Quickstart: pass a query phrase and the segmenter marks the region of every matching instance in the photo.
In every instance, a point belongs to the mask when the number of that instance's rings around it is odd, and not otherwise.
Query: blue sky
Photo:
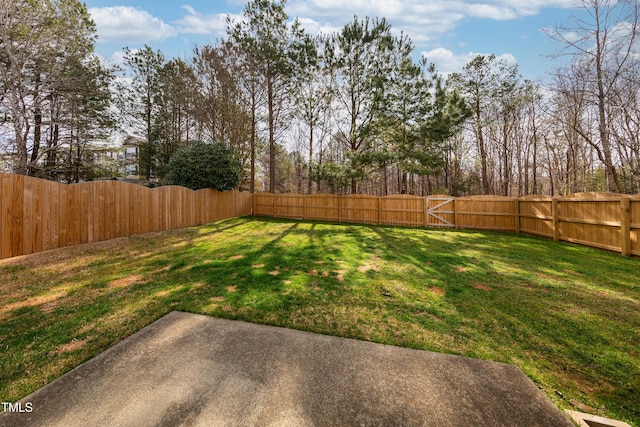
[[[351,21],[354,16],[385,17],[397,34],[401,31],[410,36],[416,46],[416,57],[424,53],[440,72],[446,73],[458,71],[477,54],[494,54],[519,65],[521,72],[525,78],[545,80],[557,64],[546,56],[557,48],[543,32],[543,28],[570,20],[572,0],[323,0],[288,0],[285,8],[291,19],[298,17],[307,31],[312,34],[335,31]],[[140,48],[146,43],[155,49],[159,49],[168,57],[189,57],[193,46],[211,43],[225,35],[226,15],[240,18],[245,2],[241,0],[216,1],[190,0],[183,2],[162,2],[146,0],[87,0],[86,4],[97,26],[99,39],[96,49],[98,54],[116,63],[120,60],[123,47]]]

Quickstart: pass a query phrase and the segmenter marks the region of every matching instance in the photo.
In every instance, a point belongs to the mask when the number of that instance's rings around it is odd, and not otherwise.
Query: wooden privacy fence
[[[0,173],[0,259],[67,246],[150,232],[188,227],[226,218],[251,215],[251,195],[246,192],[220,192],[210,189],[194,191],[180,186],[165,186],[152,189],[138,185],[119,181],[99,181],[68,185],[25,176]]]
[[[568,197],[530,196],[519,198],[496,196],[476,196],[455,198],[445,195],[438,195],[423,197],[402,195],[384,196],[353,195],[341,196],[324,194],[310,195],[257,193],[253,199],[253,211],[255,215],[301,219],[388,225],[447,227],[494,230],[529,233],[564,241],[620,252],[624,255],[640,255],[640,196],[624,196],[606,193],[581,193]]]

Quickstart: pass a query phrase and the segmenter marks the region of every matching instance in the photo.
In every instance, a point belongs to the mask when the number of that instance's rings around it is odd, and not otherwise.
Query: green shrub
[[[178,149],[169,162],[167,178],[169,184],[183,186],[195,190],[203,188],[213,188],[220,191],[232,190],[238,186],[242,178],[242,169],[240,161],[223,143],[217,142],[210,144],[195,141],[188,146]]]

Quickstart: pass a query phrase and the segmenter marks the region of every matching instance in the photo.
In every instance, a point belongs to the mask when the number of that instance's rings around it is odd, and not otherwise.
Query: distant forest
[[[115,171],[98,156],[101,144],[117,136],[137,147],[137,171],[142,179],[165,183],[168,163],[178,148],[197,142],[223,142],[241,162],[243,170],[242,188],[252,191],[319,193],[495,195],[565,194],[587,191],[640,193],[640,45],[637,40],[640,0],[582,0],[573,21],[547,31],[557,47],[553,54],[565,56],[564,64],[544,84],[522,78],[517,66],[491,55],[477,56],[458,73],[442,76],[426,57],[416,62],[412,41],[405,35],[396,36],[384,18],[355,17],[338,32],[312,37],[286,15],[283,1],[253,0],[244,7],[244,21],[228,21],[226,37],[211,44],[194,48],[190,59],[170,58],[146,45],[143,49],[125,49],[123,66],[105,64],[94,54],[97,32],[84,3],[74,0],[0,0],[0,170],[65,182],[75,182],[112,177]]]

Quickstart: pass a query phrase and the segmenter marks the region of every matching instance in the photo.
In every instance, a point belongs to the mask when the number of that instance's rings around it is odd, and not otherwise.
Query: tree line
[[[286,14],[284,1],[253,0],[245,5],[243,21],[227,21],[226,38],[194,48],[190,58],[167,58],[159,49],[125,49],[122,67],[105,66],[93,52],[97,34],[84,4],[74,0],[1,0],[2,42],[0,49],[0,138],[5,170],[69,182],[99,178],[114,172],[95,160],[95,144],[117,130],[138,146],[139,175],[168,183],[170,161],[181,147],[216,142],[224,144],[240,161],[243,179],[242,187],[252,191],[315,193],[426,194],[565,194],[582,191],[606,191],[632,193],[640,192],[640,52],[637,38],[639,0],[582,0],[572,23],[548,29],[563,63],[545,84],[522,78],[518,66],[492,55],[478,55],[459,72],[443,77],[425,57],[416,62],[413,42],[404,34],[397,35],[384,18],[355,18],[336,33],[312,36]]]

